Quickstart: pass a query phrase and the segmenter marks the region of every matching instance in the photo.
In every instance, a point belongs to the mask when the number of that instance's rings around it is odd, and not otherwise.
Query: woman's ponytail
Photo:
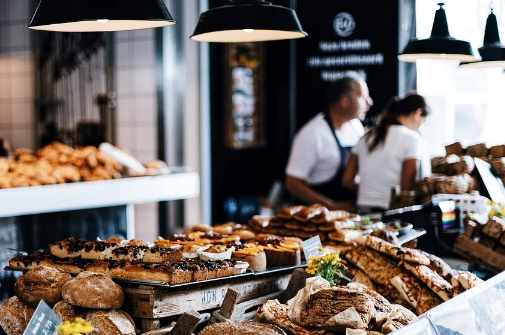
[[[401,101],[398,97],[394,97],[389,100],[386,108],[381,115],[378,124],[371,130],[365,135],[366,143],[367,141],[369,153],[373,152],[376,149],[384,143],[390,126],[394,124],[398,124],[397,118],[400,113],[401,109]]]
[[[422,109],[422,116],[426,116],[430,113],[424,97],[415,93],[409,93],[405,98],[401,99],[398,97],[394,97],[390,99],[385,109],[381,115],[378,124],[365,135],[365,138],[369,153],[371,153],[385,143],[389,128],[392,125],[399,125],[398,116],[407,116],[419,109]]]

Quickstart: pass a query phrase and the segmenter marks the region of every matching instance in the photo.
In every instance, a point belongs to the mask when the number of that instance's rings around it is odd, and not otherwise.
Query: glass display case
[[[501,335],[505,334],[505,272],[502,273],[492,278],[480,285],[459,295],[421,316],[418,321],[408,326],[401,329],[394,333],[400,335],[429,335],[433,334],[444,335]]]

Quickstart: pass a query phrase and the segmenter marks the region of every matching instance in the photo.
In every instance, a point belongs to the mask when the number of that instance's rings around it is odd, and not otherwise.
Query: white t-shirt
[[[360,181],[358,195],[357,204],[361,206],[367,206],[385,208],[389,208],[390,196],[391,187],[401,184],[401,176],[403,161],[410,159],[417,159],[421,161],[420,177],[430,176],[431,172],[431,168],[430,164],[426,164],[426,150],[422,139],[419,133],[401,125],[392,125],[389,129],[385,142],[371,153],[369,153],[365,137],[361,139],[357,146],[351,151],[358,156],[358,161]]]
[[[324,114],[320,113],[305,125],[301,129],[296,135],[294,139],[288,164],[286,170],[286,174],[293,177],[304,180],[309,184],[314,185],[320,184],[328,181],[337,174],[340,163],[340,153],[338,146],[327,122],[324,118]],[[358,118],[344,124],[341,129],[336,132],[342,146],[345,147],[354,147],[358,142],[364,133],[364,129]]]

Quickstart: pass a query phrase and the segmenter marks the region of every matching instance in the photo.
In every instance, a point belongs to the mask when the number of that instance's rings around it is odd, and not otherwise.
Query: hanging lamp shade
[[[484,42],[482,47],[478,49],[480,55],[482,59],[478,62],[468,63],[463,63],[459,66],[466,68],[487,68],[500,67],[505,68],[505,45],[501,44],[496,16],[493,12],[493,8],[487,19],[484,38]]]
[[[474,54],[470,43],[462,40],[458,40],[450,36],[448,28],[447,20],[445,11],[443,7],[444,3],[439,3],[440,8],[436,12],[431,34],[430,38],[421,40],[415,39],[410,40],[403,53],[398,56],[399,60],[407,62],[414,62],[420,59],[435,59],[458,60],[462,62],[474,62],[480,60]]]
[[[277,40],[294,39],[306,37],[307,33],[303,31],[295,11],[285,7],[273,5],[269,2],[262,0],[232,0],[220,7],[213,8],[208,11],[201,14],[198,24],[191,39],[202,42],[219,42],[224,43],[268,41]]]
[[[120,31],[153,28],[175,24],[175,21],[162,0],[41,0],[28,27],[29,29],[65,32],[87,32],[110,31]]]

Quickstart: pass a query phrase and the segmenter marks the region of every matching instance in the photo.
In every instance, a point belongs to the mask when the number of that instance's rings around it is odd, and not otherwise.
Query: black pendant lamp
[[[65,32],[87,32],[110,31],[119,31],[152,28],[160,27],[175,24],[175,21],[162,0],[41,0],[29,25],[29,29]]]
[[[478,62],[468,63],[462,63],[460,67],[469,68],[485,68],[500,67],[505,68],[505,45],[501,44],[498,27],[497,20],[492,8],[491,11],[487,19],[484,38],[484,42],[482,47],[478,49],[480,55],[482,60]]]
[[[458,40],[450,36],[448,28],[447,20],[445,11],[443,7],[444,3],[439,3],[440,8],[436,12],[431,34],[430,38],[421,40],[415,39],[410,40],[403,53],[398,56],[399,60],[407,62],[414,62],[420,59],[434,59],[457,60],[464,62],[474,62],[480,60],[475,57],[470,43],[462,40]]]
[[[307,33],[303,31],[295,11],[285,7],[273,5],[269,2],[262,0],[232,0],[219,7],[213,8],[206,12],[202,13],[194,33],[190,38],[196,41],[205,42],[235,43],[237,42],[253,42],[277,40],[294,39],[306,37]]]

